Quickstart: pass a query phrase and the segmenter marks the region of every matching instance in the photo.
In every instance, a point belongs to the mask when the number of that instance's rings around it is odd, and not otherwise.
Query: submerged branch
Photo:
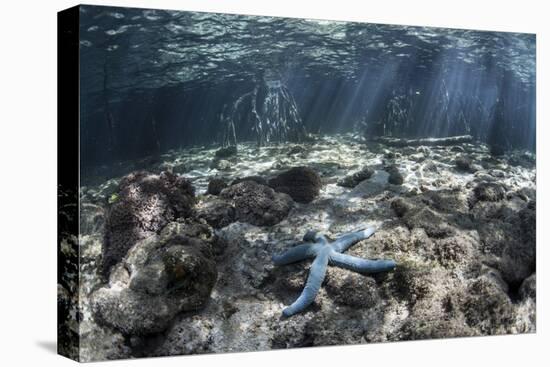
[[[413,146],[419,146],[423,145],[430,146],[446,146],[457,145],[465,143],[469,143],[473,141],[472,136],[468,135],[464,135],[460,136],[454,136],[442,138],[430,138],[410,139],[406,139],[387,137],[379,137],[371,139],[373,141],[384,144],[390,146],[396,147]]]

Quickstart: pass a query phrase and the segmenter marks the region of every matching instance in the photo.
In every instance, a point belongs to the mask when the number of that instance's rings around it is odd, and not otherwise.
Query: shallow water
[[[535,132],[535,36],[527,34],[140,9],[85,6],[80,7],[81,111],[80,238],[67,237],[61,244],[62,256],[78,259],[80,274],[79,310],[70,310],[69,329],[80,311],[81,356],[85,361],[147,356],[259,350],[309,346],[532,332],[536,329],[535,259],[536,193]],[[302,313],[283,319],[280,312],[302,292],[311,262],[307,261],[276,268],[271,257],[301,242],[309,229],[333,238],[366,227],[376,227],[375,235],[352,246],[346,253],[366,259],[385,258],[397,261],[395,271],[376,275],[361,274],[330,266],[316,300]],[[67,290],[76,284],[70,276],[59,285],[60,298],[69,297]],[[172,269],[170,260],[181,266],[180,273]],[[424,138],[443,138],[432,144]],[[400,139],[396,147],[387,137]]]
[[[113,164],[121,160],[137,160],[152,154],[162,154],[172,149],[253,141],[260,145],[302,141],[311,133],[329,134],[353,132],[363,136],[438,137],[467,134],[499,151],[535,148],[535,35],[528,34],[315,20],[189,12],[82,6],[81,11],[80,41],[81,77],[81,148],[83,169]]]

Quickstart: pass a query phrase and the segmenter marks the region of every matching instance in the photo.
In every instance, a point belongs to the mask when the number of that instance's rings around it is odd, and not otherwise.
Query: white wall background
[[[0,15],[0,89],[0,294],[0,364],[4,366],[22,365],[61,366],[73,363],[55,354],[56,316],[56,12],[78,3],[64,0],[30,2],[13,0],[2,4]],[[486,1],[456,0],[451,2],[414,0],[410,1],[293,0],[256,1],[252,0],[167,0],[95,1],[91,4],[130,6],[313,18],[525,32],[537,33],[538,141],[538,237],[537,267],[538,331],[536,335],[507,336],[302,349],[283,351],[150,359],[105,363],[114,366],[248,366],[295,365],[310,366],[314,364],[368,366],[384,365],[467,366],[471,365],[524,366],[540,365],[549,361],[550,330],[548,312],[548,252],[546,245],[549,237],[544,230],[548,222],[548,157],[548,100],[550,31],[546,1]]]

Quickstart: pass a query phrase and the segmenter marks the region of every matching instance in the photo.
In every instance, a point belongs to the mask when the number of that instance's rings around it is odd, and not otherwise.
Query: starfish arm
[[[351,246],[357,242],[361,240],[369,238],[375,231],[374,227],[370,227],[363,230],[353,232],[342,236],[338,238],[334,241],[332,245],[333,249],[337,252],[342,252],[346,250]]]
[[[286,251],[281,254],[271,256],[275,265],[284,265],[288,264],[309,258],[314,257],[316,253],[318,245],[309,243],[307,244],[303,244],[292,247]]]
[[[306,282],[306,285],[298,299],[288,307],[283,310],[283,315],[288,317],[302,311],[313,302],[320,288],[326,274],[329,256],[328,252],[321,252],[316,258],[312,264],[308,278]]]
[[[331,265],[335,265],[347,269],[361,273],[374,273],[393,270],[396,265],[395,261],[391,260],[368,260],[348,255],[335,252],[330,253],[330,261]]]

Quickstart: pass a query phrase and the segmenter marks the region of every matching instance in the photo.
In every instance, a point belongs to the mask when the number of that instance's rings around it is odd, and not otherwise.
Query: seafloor
[[[494,158],[485,145],[469,144],[438,147],[391,147],[346,135],[319,137],[311,143],[258,147],[252,144],[239,144],[237,155],[216,153],[216,148],[192,148],[98,170],[83,177],[89,184],[81,189],[80,285],[81,325],[80,355],[83,361],[146,356],[265,350],[279,348],[535,332],[535,230],[536,176],[534,155],[520,151]],[[332,237],[367,226],[377,226],[375,235],[351,247],[346,253],[361,257],[394,259],[397,263],[395,271],[369,276],[330,266],[316,301],[304,312],[285,319],[280,313],[302,292],[311,260],[274,268],[270,257],[300,242],[306,230],[314,229]],[[182,175],[194,188],[195,200],[171,207],[171,201],[193,196],[174,192],[173,186],[159,196],[144,187],[167,177],[178,185]],[[303,167],[286,176],[286,185],[270,179],[293,167]],[[126,200],[132,204],[129,214],[117,216]],[[115,231],[135,237],[135,242],[127,244]],[[237,178],[256,176],[228,187]]]

